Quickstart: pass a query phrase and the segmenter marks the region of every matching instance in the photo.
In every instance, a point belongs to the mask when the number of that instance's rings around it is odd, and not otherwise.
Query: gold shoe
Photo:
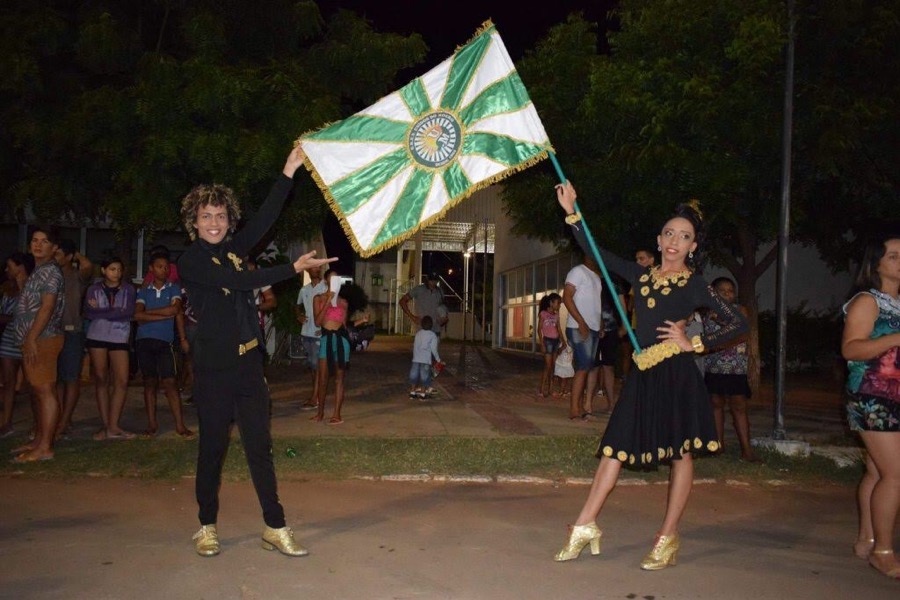
[[[202,556],[213,556],[219,554],[220,548],[217,532],[217,529],[215,524],[201,526],[200,530],[192,537],[196,544],[196,552]]]
[[[590,543],[591,555],[598,555],[600,552],[600,542],[602,533],[594,522],[586,525],[576,525],[572,526],[570,535],[568,540],[566,546],[555,555],[554,560],[560,562],[571,560],[577,558],[585,547]]]
[[[262,536],[262,548],[266,550],[277,550],[286,555],[291,556],[304,556],[309,554],[309,551],[294,540],[293,533],[289,527],[284,527],[277,529],[266,526]]]
[[[894,553],[892,549],[886,550],[875,550],[873,549],[870,554],[869,563],[871,566],[884,575],[896,580],[900,580],[900,567],[895,567],[887,571],[882,570],[872,562],[872,555],[879,555],[884,556],[889,555],[893,555]]]
[[[676,558],[680,545],[680,539],[677,533],[667,536],[659,535],[653,548],[643,559],[640,566],[644,570],[660,570],[670,566],[676,566]]]

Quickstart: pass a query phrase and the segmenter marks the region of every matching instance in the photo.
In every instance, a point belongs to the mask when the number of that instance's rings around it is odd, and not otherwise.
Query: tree
[[[177,229],[179,201],[196,183],[213,181],[230,185],[251,212],[264,196],[292,141],[304,132],[368,104],[391,89],[397,72],[423,61],[427,49],[420,35],[402,36],[375,32],[369,23],[351,12],[339,11],[325,21],[316,2],[281,0],[253,4],[240,0],[159,0],[141,3],[57,0],[37,3],[26,0],[11,0],[2,8],[0,54],[0,114],[8,128],[0,137],[0,198],[16,210],[29,203],[39,218],[109,218],[127,243],[136,230]],[[309,238],[321,225],[328,207],[307,178],[301,178],[299,197],[288,205],[275,232],[280,241]]]
[[[868,232],[880,224],[898,227],[897,208],[900,190],[900,145],[900,119],[900,50],[896,42],[900,35],[900,4],[895,0],[851,0],[820,2],[806,0],[799,5],[797,27],[797,94],[795,106],[795,192],[802,200],[791,218],[798,236],[814,244],[835,270],[845,270],[862,256],[862,245]]]
[[[786,4],[778,0],[725,0],[711,4],[683,0],[627,0],[618,12],[620,30],[609,34],[610,55],[588,52],[590,27],[577,16],[553,29],[544,41],[518,65],[569,177],[579,185],[582,209],[596,237],[607,247],[624,255],[655,237],[659,225],[677,202],[699,198],[707,227],[706,260],[729,270],[739,284],[740,298],[750,311],[753,376],[758,374],[757,281],[773,262],[780,201],[784,50],[788,32]],[[852,223],[818,211],[824,186],[829,185],[829,201],[840,203],[849,200],[848,191],[877,187],[852,172],[853,165],[868,160],[824,145],[854,147],[882,125],[895,132],[898,125],[889,119],[882,84],[868,84],[875,92],[854,101],[846,100],[852,82],[839,82],[833,74],[843,69],[822,65],[809,55],[801,62],[797,96],[813,107],[798,120],[798,148],[794,157],[795,171],[801,174],[794,191],[795,239],[827,247],[829,242],[817,236],[823,230],[852,234]],[[545,239],[558,239],[558,229],[546,229],[543,211],[551,198],[546,172],[524,175],[508,188],[504,199],[520,231]],[[886,43],[897,22],[896,2],[884,1],[880,10],[858,16],[858,31],[848,35]],[[846,113],[861,104],[871,109],[856,119],[867,123],[864,131],[842,132],[835,123],[823,130],[822,117]],[[891,189],[884,174],[877,180],[881,198],[867,197],[886,212],[896,205],[896,186]],[[819,26],[817,44],[839,30],[837,1],[819,15],[830,27]],[[557,69],[590,73],[583,79],[561,78],[545,81]],[[876,147],[887,154],[879,164],[897,164],[897,149],[883,142]],[[865,52],[870,62],[897,51],[878,52],[878,43],[870,41]],[[798,9],[800,22],[810,22],[815,2]],[[823,151],[816,157],[802,151],[815,142]],[[877,26],[873,20],[878,13],[889,24]],[[863,34],[867,27],[879,29],[877,36]],[[811,38],[814,26],[798,27]],[[840,63],[842,56],[831,52],[829,58]]]

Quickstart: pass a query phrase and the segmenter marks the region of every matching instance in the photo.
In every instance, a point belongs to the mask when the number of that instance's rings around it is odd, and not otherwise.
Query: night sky
[[[404,34],[421,33],[430,51],[424,63],[414,69],[410,79],[421,75],[452,55],[456,47],[467,42],[484,21],[491,19],[502,37],[512,60],[517,61],[543,38],[553,25],[564,22],[571,12],[581,12],[587,20],[603,23],[614,0],[552,0],[540,3],[459,0],[455,2],[440,2],[424,0],[320,0],[319,5],[325,19],[338,8],[350,10],[365,17],[376,31]],[[333,213],[325,223],[324,232],[329,255],[338,256],[343,267],[350,273],[355,254]],[[433,261],[434,268],[443,270],[443,257],[426,256],[423,261],[426,268]],[[397,87],[404,85],[408,81],[399,81]]]
[[[489,19],[493,21],[514,61],[519,59],[527,49],[532,48],[547,32],[551,26],[563,22],[570,13],[580,11],[589,20],[603,23],[613,0],[551,0],[539,3],[481,0],[483,1],[461,0],[453,2],[441,2],[422,0],[325,0],[318,3],[326,16],[337,7],[351,10],[366,17],[377,31],[401,33],[406,35],[416,32],[421,33],[430,51],[423,73],[451,55],[456,47],[468,41],[483,22]]]

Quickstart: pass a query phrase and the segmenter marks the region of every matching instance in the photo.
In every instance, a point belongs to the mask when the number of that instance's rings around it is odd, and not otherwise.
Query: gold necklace
[[[639,278],[639,282],[644,283],[652,281],[654,291],[658,290],[661,295],[666,296],[671,293],[671,286],[675,285],[679,287],[684,287],[687,283],[692,273],[686,268],[678,272],[665,275],[661,275],[661,266],[655,266]],[[647,304],[648,308],[654,308],[656,304],[656,300],[652,297],[648,297],[650,293],[650,285],[643,285],[640,290],[640,294],[647,298]]]

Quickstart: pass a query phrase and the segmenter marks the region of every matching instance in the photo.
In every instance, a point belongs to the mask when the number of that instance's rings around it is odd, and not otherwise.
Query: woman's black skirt
[[[652,469],[688,453],[717,452],[719,447],[710,399],[702,376],[695,364],[693,353],[677,354],[644,372],[633,366],[626,380],[598,449],[597,456],[613,458],[630,467]]]

